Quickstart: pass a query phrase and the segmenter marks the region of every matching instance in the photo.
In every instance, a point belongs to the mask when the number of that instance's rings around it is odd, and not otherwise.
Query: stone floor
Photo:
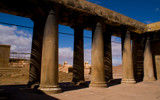
[[[160,100],[160,79],[159,81],[151,82],[142,82],[135,84],[130,85],[124,84],[119,84],[118,80],[117,80],[110,83],[108,88],[89,88],[86,86],[76,87],[75,85],[74,87],[72,86],[68,83],[61,83],[61,86],[63,90],[63,92],[59,94],[45,94],[40,91],[38,91],[35,89],[28,89],[27,90],[26,85],[1,85],[0,88],[0,100]]]

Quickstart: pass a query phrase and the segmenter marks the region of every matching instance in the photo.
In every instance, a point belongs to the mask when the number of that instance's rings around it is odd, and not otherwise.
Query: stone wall
[[[4,68],[9,67],[9,63],[10,51],[10,45],[0,45],[0,68]]]

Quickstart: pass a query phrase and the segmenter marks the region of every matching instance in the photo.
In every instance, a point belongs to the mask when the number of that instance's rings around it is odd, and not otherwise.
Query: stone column
[[[104,35],[104,59],[105,73],[105,78],[108,83],[111,79],[113,79],[112,70],[112,54],[111,39],[111,34],[109,32],[105,32]]]
[[[73,77],[72,82],[76,85],[81,85],[79,84],[84,83],[84,54],[83,39],[83,28],[79,26],[75,26],[73,27],[74,29],[74,48],[73,63]]]
[[[135,36],[132,40],[132,53],[134,54],[133,58],[133,62],[134,74],[135,79],[137,82],[137,68],[138,70],[137,65],[138,51],[138,38],[137,40],[138,36],[136,34]]]
[[[122,68],[123,74],[122,72],[123,76],[122,74],[122,79],[121,83],[127,83],[131,84],[135,83],[134,75],[133,66],[132,55],[131,44],[130,33],[128,30],[127,33],[121,36],[125,36],[123,37],[122,38],[122,46],[123,44],[122,48],[123,46],[122,53]]]
[[[104,63],[104,46],[103,33],[102,24],[98,22],[96,25],[96,27],[93,38],[92,45],[92,59],[91,57],[92,61],[91,66],[92,67],[91,76],[91,80],[90,87],[107,87],[105,79]]]
[[[153,62],[152,55],[150,47],[150,40],[149,36],[148,36],[146,41],[144,55],[144,76],[143,81],[155,81],[154,73],[153,66]]]
[[[48,16],[45,26],[43,40],[42,57],[42,61],[41,76],[40,85],[39,89],[43,91],[43,92],[50,93],[57,93],[61,92],[61,88],[59,88],[58,81],[58,25],[56,13],[52,10],[51,10],[48,15]]]
[[[30,63],[29,78],[28,87],[30,87],[34,88],[35,83],[36,84],[39,84],[40,82],[40,76],[41,66],[41,62],[42,46],[43,34],[44,30],[45,18],[41,16],[42,17],[37,16],[36,17],[32,17],[32,19],[34,22],[33,36],[32,41],[32,45],[31,54]]]
[[[155,60],[156,70],[157,76],[157,80],[160,80],[160,55],[155,55]]]
[[[132,41],[132,54],[134,54],[133,59],[134,73],[134,75],[136,82],[139,82],[143,80],[143,60],[144,60],[143,56],[144,52],[143,54],[144,51],[143,46],[144,42],[143,44],[143,38],[142,40],[141,35],[137,34],[136,33]]]

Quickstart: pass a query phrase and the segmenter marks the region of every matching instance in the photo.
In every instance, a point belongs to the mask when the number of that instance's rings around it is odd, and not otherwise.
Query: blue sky
[[[132,18],[144,23],[150,23],[148,22],[152,23],[155,22],[160,21],[160,0],[86,0],[92,2],[107,8],[113,10],[117,12],[125,15]]]
[[[152,23],[155,22],[160,21],[160,0],[86,0],[92,2],[120,13],[137,20],[146,24]],[[24,52],[30,52],[31,48],[32,37],[33,29],[19,27],[2,24],[0,24],[0,44],[10,44],[11,46],[11,51]],[[59,34],[59,63],[63,64],[64,60],[65,61],[69,62],[72,66],[73,56],[73,41],[74,37],[69,35]],[[2,22],[20,25],[31,27],[33,27],[33,21],[28,18],[21,17],[0,13],[0,22]],[[121,64],[121,44],[114,43],[112,42],[112,47],[113,65],[116,65]],[[84,39],[84,45],[85,61],[89,61],[90,64],[91,62],[91,39],[85,38]],[[59,25],[59,32],[74,34],[73,29],[70,28],[70,27]],[[91,37],[91,31],[84,30],[84,35],[90,37]],[[114,41],[121,42],[121,39],[117,37],[112,37],[112,41]]]

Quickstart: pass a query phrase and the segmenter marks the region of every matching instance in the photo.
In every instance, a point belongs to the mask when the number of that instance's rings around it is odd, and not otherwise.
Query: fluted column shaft
[[[40,85],[39,89],[47,93],[56,93],[61,92],[61,89],[59,88],[58,81],[58,25],[56,13],[52,10],[51,10],[48,15],[48,16],[45,26],[43,40],[42,56],[42,60],[41,77]]]
[[[144,55],[144,76],[143,81],[155,81],[154,72],[153,68],[153,64],[152,53],[150,47],[150,41],[149,36],[146,41]]]
[[[41,63],[42,48],[43,34],[44,30],[45,18],[42,16],[35,16],[31,19],[35,22],[34,23],[33,36],[32,41],[32,45],[31,54],[30,63],[29,78],[28,86],[31,87],[31,85],[35,84],[36,83],[40,83],[40,79]]]
[[[122,51],[123,49],[122,54],[122,68],[123,74],[122,72],[123,76],[122,74],[122,79],[121,83],[135,83],[134,75],[133,66],[132,54],[131,45],[130,32],[126,31],[128,32],[124,35],[121,35],[125,37],[121,38],[125,40],[122,40],[122,46],[123,44],[122,48],[123,47]]]
[[[105,32],[104,35],[104,59],[105,73],[105,78],[107,82],[111,80],[112,78],[113,80],[112,69],[112,54],[111,39],[111,34],[108,32],[109,33]]]
[[[74,48],[73,63],[73,77],[72,81],[74,84],[78,84],[82,82],[84,82],[84,54],[83,39],[83,28],[79,26],[75,26],[73,27],[74,29]]]
[[[104,63],[104,46],[103,33],[102,24],[98,22],[96,25],[95,31],[93,36],[92,47],[92,59],[91,57],[92,61],[91,64],[92,68],[91,77],[91,82],[90,87],[107,87],[105,79]]]

